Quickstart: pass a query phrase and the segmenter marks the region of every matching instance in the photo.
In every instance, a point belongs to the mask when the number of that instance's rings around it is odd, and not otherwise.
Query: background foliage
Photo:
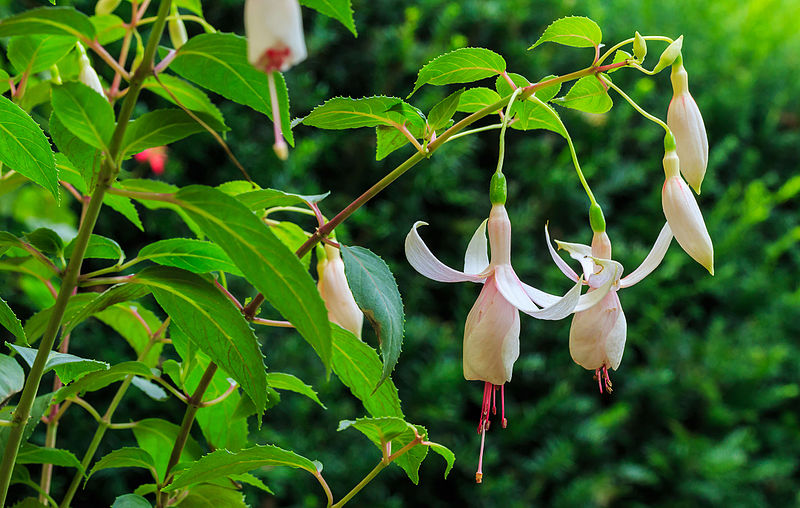
[[[358,39],[328,18],[305,12],[309,60],[287,74],[294,116],[302,116],[329,96],[408,95],[419,67],[436,55],[463,46],[486,46],[505,56],[511,70],[533,78],[577,69],[590,61],[589,51],[552,46],[525,51],[551,20],[564,15],[586,15],[598,21],[607,42],[628,38],[634,32],[685,35],[684,55],[692,91],[705,117],[711,149],[707,177],[699,201],[716,248],[716,277],[710,277],[673,244],[660,270],[620,296],[628,318],[628,346],[611,395],[599,395],[589,372],[572,363],[567,348],[569,321],[554,323],[523,319],[522,354],[507,392],[509,427],[488,432],[484,485],[474,485],[481,385],[462,380],[460,353],[464,319],[479,290],[476,286],[438,284],[418,276],[403,259],[402,238],[415,219],[432,224],[424,234],[434,252],[456,267],[471,232],[488,213],[487,184],[496,160],[496,133],[455,141],[403,178],[348,221],[339,238],[379,253],[395,272],[407,311],[405,347],[394,376],[409,420],[426,425],[432,437],[454,450],[459,461],[446,482],[436,457],[421,468],[420,487],[414,487],[398,467],[389,468],[354,501],[363,506],[603,506],[615,503],[636,506],[712,505],[787,506],[800,502],[799,330],[800,227],[797,206],[800,129],[800,36],[795,27],[800,5],[790,1],[645,2],[627,1],[426,0],[411,2],[354,1]],[[613,95],[618,107],[601,116],[559,110],[573,135],[585,171],[605,211],[616,257],[629,269],[638,265],[664,222],[660,204],[662,133]],[[296,128],[297,146],[285,164],[272,155],[271,124],[245,107],[219,101],[231,129],[227,141],[259,184],[305,194],[332,191],[322,210],[333,215],[411,151],[406,147],[381,162],[374,161],[374,134],[368,130],[344,132]],[[589,242],[584,200],[561,137],[538,131],[532,135],[509,132],[506,158],[515,268],[527,282],[556,291],[567,285],[548,259],[542,229],[548,219],[554,238]],[[337,421],[362,414],[362,407],[336,379],[326,383],[323,368],[297,334],[259,330],[268,366],[290,372],[315,385],[328,409],[290,394],[266,414],[262,429],[251,428],[255,441],[277,444],[322,461],[333,490],[344,493],[378,460],[373,446],[355,432],[336,433]],[[79,207],[65,195],[59,209],[45,191],[29,185],[1,191],[2,229],[18,233],[45,226],[74,235]],[[173,146],[163,180],[180,186],[192,183],[215,185],[240,176],[221,150],[207,138],[196,137]],[[144,234],[110,210],[102,215],[96,233],[113,236],[130,251],[179,230],[192,235],[173,213],[143,210]],[[252,506],[319,506],[323,497],[312,477],[292,470],[275,470],[262,475],[277,497],[247,490]],[[613,75],[646,109],[664,116],[671,92],[666,75],[652,79],[630,70]],[[77,506],[105,506],[147,478],[102,471],[76,499]],[[52,303],[30,280],[2,273],[3,293],[22,317]],[[89,357],[100,348],[111,363],[124,360],[125,345],[107,340],[109,330],[96,323],[73,339],[72,353]],[[155,415],[177,422],[183,411],[179,403],[127,397],[119,413],[135,420]],[[220,30],[243,33],[240,0],[205,2],[206,17]],[[74,410],[60,427],[60,446],[83,442],[95,424]],[[424,87],[414,104],[427,109],[450,93],[445,87]],[[129,430],[109,433],[97,456],[135,441]],[[0,2],[0,15],[44,4],[32,1]],[[148,168],[130,163],[130,174],[148,176]],[[74,2],[87,12],[91,4]]]

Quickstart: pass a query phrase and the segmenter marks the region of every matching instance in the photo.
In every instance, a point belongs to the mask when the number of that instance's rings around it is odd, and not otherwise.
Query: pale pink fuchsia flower
[[[328,317],[330,321],[353,333],[357,337],[361,339],[364,315],[357,305],[346,279],[343,262],[340,255],[339,249],[326,244],[324,248],[325,258],[317,263],[318,277],[318,289],[328,311]]]
[[[714,275],[713,245],[696,200],[690,189],[680,176],[679,171],[680,166],[679,157],[674,149],[667,151],[663,160],[665,175],[665,181],[662,191],[662,204],[665,216],[677,241],[686,253]]]
[[[135,161],[142,163],[147,163],[150,165],[151,169],[155,175],[160,175],[164,173],[166,161],[168,157],[167,152],[167,146],[160,146],[147,149],[134,155]]]
[[[607,368],[616,370],[620,364],[626,340],[627,325],[618,294],[619,289],[633,286],[652,272],[661,262],[672,240],[672,235],[669,224],[665,224],[651,250],[639,267],[624,278],[620,278],[624,268],[617,262],[611,260],[611,244],[606,232],[594,233],[591,246],[555,241],[559,248],[567,250],[571,257],[581,263],[585,279],[590,287],[588,295],[601,291],[598,286],[612,281],[611,289],[605,294],[600,303],[586,310],[576,312],[571,325],[569,343],[571,357],[576,363],[589,370],[594,370],[602,393],[604,384],[607,391],[611,391],[611,383]],[[546,227],[546,237],[550,254],[557,265],[566,276],[574,281],[579,280],[578,275],[558,255],[553,247]]]
[[[466,320],[463,350],[463,371],[466,379],[484,381],[484,395],[478,431],[482,435],[481,454],[476,481],[481,482],[482,455],[485,432],[489,427],[489,411],[496,413],[495,403],[496,393],[499,388],[501,401],[501,424],[507,426],[504,411],[504,384],[511,380],[513,365],[519,355],[520,310],[538,319],[559,320],[574,312],[585,310],[600,301],[610,289],[613,279],[609,279],[600,291],[581,296],[581,280],[576,279],[576,285],[562,297],[546,293],[521,282],[511,265],[511,225],[504,204],[493,204],[488,221],[483,222],[472,237],[466,252],[463,273],[445,265],[434,256],[418,234],[417,228],[425,222],[416,222],[406,238],[405,249],[409,263],[422,275],[441,282],[456,282],[467,281],[485,284]],[[487,254],[487,230],[491,249],[491,263]]]
[[[76,43],[78,48],[80,69],[78,78],[80,82],[94,90],[104,98],[106,97],[103,87],[96,72],[92,66],[84,48],[80,43]]]
[[[667,124],[675,137],[677,145],[677,153],[680,160],[680,172],[695,191],[699,194],[706,170],[708,161],[708,143],[706,131],[701,113],[688,88],[688,75],[680,60],[672,68],[671,78],[673,89],[673,97],[668,108],[667,119]]]
[[[245,0],[245,30],[248,41],[248,59],[257,68],[265,72],[284,71],[304,60],[307,55],[303,32],[301,10],[297,0]]]

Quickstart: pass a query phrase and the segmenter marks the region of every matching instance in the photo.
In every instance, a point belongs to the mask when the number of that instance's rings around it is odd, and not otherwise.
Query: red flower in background
[[[155,175],[159,175],[163,174],[168,156],[167,155],[167,146],[160,146],[158,147],[150,148],[138,153],[134,156],[135,160],[141,163],[149,163],[152,171]]]

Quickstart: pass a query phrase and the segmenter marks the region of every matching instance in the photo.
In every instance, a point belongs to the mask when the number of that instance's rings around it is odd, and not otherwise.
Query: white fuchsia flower
[[[364,315],[357,304],[350,289],[345,275],[344,264],[340,255],[339,249],[326,244],[324,248],[325,258],[318,262],[317,268],[319,277],[318,284],[318,290],[328,311],[328,317],[330,321],[353,333],[357,337],[361,339]]]
[[[304,60],[307,54],[304,38],[300,5],[297,0],[245,0],[245,30],[248,41],[248,58],[252,65],[265,72],[284,71]]]
[[[572,258],[580,261],[584,273],[583,277],[590,288],[587,296],[600,291],[611,280],[611,290],[604,295],[600,303],[586,310],[576,312],[571,325],[569,343],[571,357],[575,362],[588,370],[594,370],[602,393],[604,384],[607,391],[612,391],[608,368],[616,370],[620,364],[626,340],[627,325],[618,294],[619,289],[632,286],[646,277],[660,264],[672,240],[672,234],[669,224],[665,224],[648,255],[638,268],[625,277],[621,277],[623,270],[622,265],[611,259],[611,244],[606,232],[595,232],[591,246],[555,241],[559,248],[567,251]],[[574,281],[580,280],[575,271],[558,255],[553,247],[546,226],[545,231],[549,251],[556,264],[567,277]]]
[[[76,43],[78,49],[80,70],[78,78],[80,82],[96,91],[99,94],[105,98],[106,96],[102,85],[96,72],[92,66],[84,48],[80,43]]]
[[[671,78],[673,89],[673,97],[669,105],[667,116],[667,123],[676,140],[681,173],[692,188],[699,194],[706,170],[708,161],[708,143],[706,131],[701,113],[688,88],[688,75],[679,58],[672,67]]]

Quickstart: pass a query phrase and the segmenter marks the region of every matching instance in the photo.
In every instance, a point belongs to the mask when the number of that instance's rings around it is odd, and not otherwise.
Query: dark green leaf
[[[142,468],[150,471],[153,476],[157,481],[154,459],[148,452],[140,448],[124,447],[113,451],[106,455],[95,463],[90,472],[87,478],[89,478],[96,472],[106,469],[130,467]]]
[[[26,241],[43,253],[49,255],[62,255],[64,247],[63,241],[55,231],[47,228],[39,228],[24,235]]]
[[[124,262],[125,257],[121,247],[117,242],[109,238],[98,235],[92,234],[89,241],[84,257],[86,259],[107,259],[114,260],[121,264]],[[72,257],[75,244],[74,238],[64,249],[64,256],[68,259]]]
[[[55,165],[53,153],[48,141],[38,124],[32,120],[30,116],[4,96],[0,95],[0,162],[50,191],[58,202],[60,198],[58,191],[58,173]]]
[[[506,68],[506,63],[502,56],[490,50],[483,48],[461,48],[435,58],[423,67],[420,71],[413,90],[409,96],[425,84],[440,85],[459,83],[468,83],[492,76],[504,72]]]
[[[182,106],[191,111],[206,113],[215,119],[223,128],[222,130],[228,130],[225,124],[223,116],[217,107],[211,101],[206,94],[189,83],[174,76],[161,73],[159,77],[161,84],[153,78],[149,78],[143,83],[143,88],[151,91],[169,101],[177,105],[176,98]],[[172,94],[172,95],[165,90],[165,86]]]
[[[393,275],[384,261],[369,250],[361,247],[347,247],[343,245],[341,251],[348,283],[356,302],[372,325],[378,337],[384,366],[378,385],[386,380],[397,363],[402,347],[404,328],[404,313],[402,300]]]
[[[335,97],[318,106],[308,115],[303,119],[302,124],[325,129],[344,129],[366,127],[374,127],[380,125],[397,126],[411,120],[413,116],[409,110],[401,111],[391,109],[398,104],[404,104],[400,98],[380,96],[374,96],[357,99],[346,97]]]
[[[483,87],[469,88],[459,97],[459,104],[457,110],[463,112],[471,113],[476,112],[484,108],[501,100],[501,97],[493,90]]]
[[[43,334],[45,330],[53,309],[50,307],[36,313],[27,320],[25,324],[24,330],[30,343],[35,343]],[[64,313],[63,322],[67,323],[84,307],[95,298],[96,295],[87,293],[79,293],[71,297],[68,301],[66,309]]]
[[[449,123],[452,117],[456,112],[459,105],[461,95],[464,91],[464,88],[453,93],[435,105],[431,110],[428,116],[428,122],[431,129],[438,131],[446,127]]]
[[[161,419],[146,419],[138,422],[133,429],[134,436],[140,448],[147,451],[152,457],[158,477],[157,482],[164,479],[172,450],[180,429],[179,426]],[[201,449],[195,440],[189,436],[179,461],[194,461],[201,456]]]
[[[141,362],[132,361],[130,362],[125,362],[112,366],[111,369],[98,371],[87,374],[74,382],[62,388],[56,392],[54,402],[58,403],[62,402],[68,398],[84,392],[90,392],[99,390],[115,382],[120,381],[130,375],[152,376],[152,374],[149,368]]]
[[[28,341],[24,330],[21,323],[12,310],[4,300],[0,297],[0,324],[17,338],[17,342],[24,345],[28,345]],[[0,393],[0,399],[4,398]]]
[[[89,40],[93,39],[95,35],[94,27],[87,16],[71,7],[43,7],[29,10],[0,21],[0,37],[18,35],[47,34],[68,35],[78,37],[82,36]]]
[[[593,21],[587,17],[575,16],[571,16],[559,19],[550,24],[536,43],[527,49],[532,49],[545,42],[553,42],[567,46],[578,47],[597,47],[600,43],[602,39],[602,33],[600,27]]]
[[[179,506],[182,508],[216,508],[220,507],[233,508],[249,508],[249,505],[244,502],[244,497],[240,490],[222,486],[209,484],[201,484],[191,488],[181,502]]]
[[[82,358],[69,354],[52,351],[50,351],[44,369],[45,373],[55,369],[60,379],[65,383],[69,383],[85,374],[101,370],[107,370],[110,366],[104,362]],[[6,343],[8,347],[16,351],[25,361],[30,366],[32,366],[39,350],[10,344]]]
[[[17,460],[17,464],[50,464],[61,467],[65,467],[76,468],[83,473],[83,468],[80,462],[73,453],[67,450],[47,447],[41,447],[34,445],[28,444],[20,448]]]
[[[613,102],[607,91],[606,86],[596,76],[587,76],[578,80],[564,97],[554,100],[554,103],[567,107],[589,113],[604,113],[611,109]]]
[[[71,82],[58,86],[54,86],[52,93],[52,103],[54,112],[65,126],[76,136],[87,144],[107,152],[109,143],[115,127],[115,119],[113,109],[106,99],[91,88],[79,82]]]
[[[125,494],[127,495],[120,496],[116,498],[111,508],[152,508],[152,506],[144,497],[134,494]]]
[[[3,405],[8,398],[22,390],[24,383],[24,372],[15,359],[8,356],[0,354],[0,405]]]
[[[337,20],[347,28],[357,37],[357,32],[353,18],[353,11],[351,5],[351,0],[300,0],[300,3],[305,6],[314,9],[323,14]]]
[[[27,71],[30,74],[36,74],[51,67],[69,53],[75,46],[76,38],[72,36],[48,35],[37,35],[35,36],[20,36],[12,38],[8,45],[7,56],[19,74]]]
[[[73,328],[86,319],[94,314],[103,310],[115,304],[137,299],[149,294],[150,290],[144,285],[133,283],[123,283],[113,286],[104,292],[98,295],[90,302],[84,306],[72,316],[64,318],[64,334],[69,333]]]
[[[126,131],[121,150],[121,157],[126,158],[147,149],[172,143],[197,133],[207,132],[205,128],[181,109],[166,109],[149,112],[130,123]],[[217,131],[226,130],[225,126],[216,121],[213,117],[200,113],[198,115],[204,122]]]
[[[180,268],[196,273],[206,273],[214,271],[224,271],[236,275],[241,275],[240,271],[233,263],[223,249],[214,243],[190,239],[174,238],[156,242],[142,248],[137,257],[141,259],[146,259],[162,265]]]
[[[267,382],[269,386],[275,389],[292,391],[304,395],[319,404],[323,409],[327,409],[323,403],[319,399],[312,386],[306,384],[296,377],[290,374],[277,372],[269,372],[267,375]]]

